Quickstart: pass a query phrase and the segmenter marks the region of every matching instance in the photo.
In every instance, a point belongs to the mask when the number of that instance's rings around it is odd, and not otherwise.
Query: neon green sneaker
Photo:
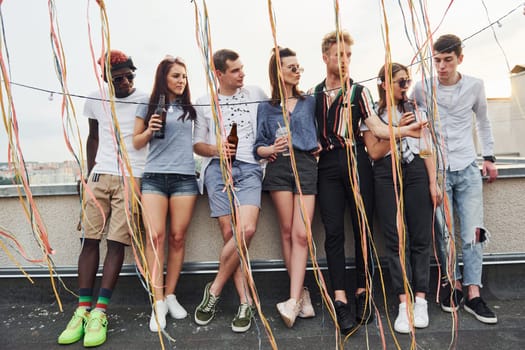
[[[105,313],[97,310],[93,310],[90,314],[87,321],[85,328],[84,342],[83,343],[84,347],[95,347],[101,345],[106,341],[107,327],[108,321]]]
[[[74,313],[66,328],[60,335],[58,339],[58,343],[63,345],[70,344],[74,343],[80,340],[84,335],[84,331],[85,325],[89,316],[89,312],[84,308],[77,308]]]

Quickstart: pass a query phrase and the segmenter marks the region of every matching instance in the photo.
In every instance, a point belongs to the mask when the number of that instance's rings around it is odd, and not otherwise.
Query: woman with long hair
[[[297,316],[306,318],[315,316],[308,290],[303,286],[308,255],[307,229],[310,225],[314,212],[317,189],[317,161],[314,155],[318,148],[315,119],[315,99],[311,96],[304,96],[297,87],[303,70],[299,65],[295,52],[287,48],[279,48],[280,66],[279,68],[275,50],[269,61],[269,74],[272,100],[258,105],[257,138],[254,147],[255,156],[260,159],[271,158],[272,161],[267,164],[263,186],[263,190],[269,191],[278,215],[281,235],[283,257],[290,277],[290,298],[286,301],[277,304],[277,308],[283,320],[288,327],[292,327]],[[290,152],[294,155],[298,179],[297,183],[292,166]],[[286,126],[287,124],[291,133],[291,143],[289,141],[290,136]],[[281,85],[278,69],[282,72]],[[288,113],[283,113],[283,103],[285,107]],[[301,195],[304,206],[301,208]],[[293,149],[288,149],[290,143]]]
[[[426,295],[429,286],[430,258],[433,206],[440,201],[436,180],[435,162],[432,157],[422,158],[418,139],[407,137],[398,140],[395,151],[400,163],[395,175],[392,168],[392,152],[389,140],[377,139],[364,124],[361,128],[369,156],[373,161],[373,165],[376,199],[376,206],[381,230],[385,236],[387,253],[393,289],[399,299],[399,312],[394,324],[395,332],[408,333],[414,328],[426,328],[429,323]],[[385,123],[389,124],[388,101],[394,101],[390,108],[392,124],[400,126],[409,124],[415,120],[415,115],[424,111],[414,111],[415,107],[411,101],[407,101],[406,94],[411,82],[407,67],[397,63],[391,63],[391,79],[387,83],[385,66],[382,67],[378,75],[378,90],[379,94],[378,115]],[[398,231],[398,211],[402,212],[404,232]],[[404,252],[400,250],[400,238],[404,243]],[[400,197],[404,206],[397,205]],[[393,97],[386,95],[389,88]],[[413,311],[407,306],[413,304]],[[394,182],[394,175],[398,178]]]
[[[146,247],[147,272],[151,279],[153,296],[155,301],[149,325],[151,332],[166,328],[166,314],[176,319],[181,319],[187,317],[187,312],[179,303],[175,295],[175,291],[184,260],[185,238],[197,199],[198,189],[195,173],[195,165],[192,144],[192,127],[197,114],[191,103],[190,89],[188,84],[186,65],[182,59],[168,56],[158,64],[153,89],[148,103],[138,106],[133,139],[133,145],[137,150],[149,145],[149,152],[141,187],[142,195],[143,215],[147,232]],[[166,280],[163,279],[164,265],[164,247],[166,236],[167,217],[169,216],[169,239]]]

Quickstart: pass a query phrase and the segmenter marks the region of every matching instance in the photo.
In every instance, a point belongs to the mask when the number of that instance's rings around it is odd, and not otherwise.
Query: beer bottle
[[[164,94],[160,94],[158,104],[154,112],[154,114],[160,115],[162,123],[160,130],[154,132],[154,138],[160,139],[164,139],[165,135],[166,115],[165,100],[165,96]]]
[[[413,101],[408,99],[405,94],[404,97],[402,104],[402,109],[403,113],[405,113],[414,112],[415,108]]]
[[[234,149],[237,150],[238,141],[237,130],[237,123],[233,121],[232,126],[229,134],[227,137],[227,142],[234,145]],[[230,161],[233,163],[235,160],[235,155],[234,155],[230,157]]]

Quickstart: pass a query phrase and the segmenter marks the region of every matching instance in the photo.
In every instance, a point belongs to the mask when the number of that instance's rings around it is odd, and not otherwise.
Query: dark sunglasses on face
[[[411,85],[412,80],[410,79],[406,79],[402,78],[392,82],[398,84],[400,88],[404,88]]]
[[[121,84],[124,80],[125,77],[128,81],[128,82],[132,82],[135,77],[135,74],[133,73],[131,73],[126,75],[114,77],[112,78],[113,84]]]
[[[299,66],[290,66],[288,67],[292,73],[298,73],[296,72],[302,73],[304,72],[304,68]]]

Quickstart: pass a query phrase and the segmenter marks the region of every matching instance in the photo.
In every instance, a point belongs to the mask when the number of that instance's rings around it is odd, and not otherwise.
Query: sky
[[[54,64],[50,35],[50,16],[47,0],[3,0],[0,6],[3,23],[2,56],[10,72],[7,78],[13,83],[31,87],[11,85],[20,133],[20,145],[25,161],[61,161],[74,159],[65,144],[62,128],[61,96],[44,91],[61,91]],[[460,67],[461,72],[484,79],[488,98],[510,95],[509,68],[525,63],[523,43],[525,20],[522,8],[523,1],[499,0],[433,0],[426,3],[429,23],[436,39],[440,34],[453,33],[464,39],[464,60]],[[137,68],[135,86],[148,93],[151,89],[157,63],[167,54],[184,58],[188,68],[188,77],[193,99],[206,93],[206,77],[196,40],[195,9],[191,0],[105,0],[111,48],[122,50],[131,56]],[[340,23],[354,38],[350,75],[356,81],[362,81],[376,96],[375,76],[385,60],[385,17],[388,24],[388,40],[393,61],[409,64],[414,56],[414,49],[407,38],[422,37],[421,28],[414,34],[409,17],[409,1],[385,1],[384,18],[380,0],[341,0],[340,5]],[[231,48],[239,53],[246,73],[245,84],[259,86],[269,93],[269,84],[267,68],[273,41],[269,19],[268,0],[207,0],[212,49]],[[305,70],[299,84],[306,91],[324,78],[325,70],[321,57],[320,45],[323,35],[335,29],[334,1],[308,0],[277,0],[272,2],[278,45],[293,48]],[[67,83],[70,93],[84,97],[98,88],[90,50],[90,43],[99,57],[102,52],[102,31],[100,10],[95,0],[54,0],[53,4],[66,59]],[[81,137],[72,143],[84,146],[88,122],[82,114],[84,101],[83,97],[73,97],[73,106]],[[0,131],[0,162],[7,162],[7,133],[3,127]],[[521,7],[489,29],[481,30],[517,7]],[[417,5],[426,1],[416,1],[416,22],[420,20],[421,12]],[[406,31],[401,11],[407,16],[408,27]],[[203,11],[202,0],[196,0],[199,10]],[[2,98],[6,101],[5,91],[2,86]]]

